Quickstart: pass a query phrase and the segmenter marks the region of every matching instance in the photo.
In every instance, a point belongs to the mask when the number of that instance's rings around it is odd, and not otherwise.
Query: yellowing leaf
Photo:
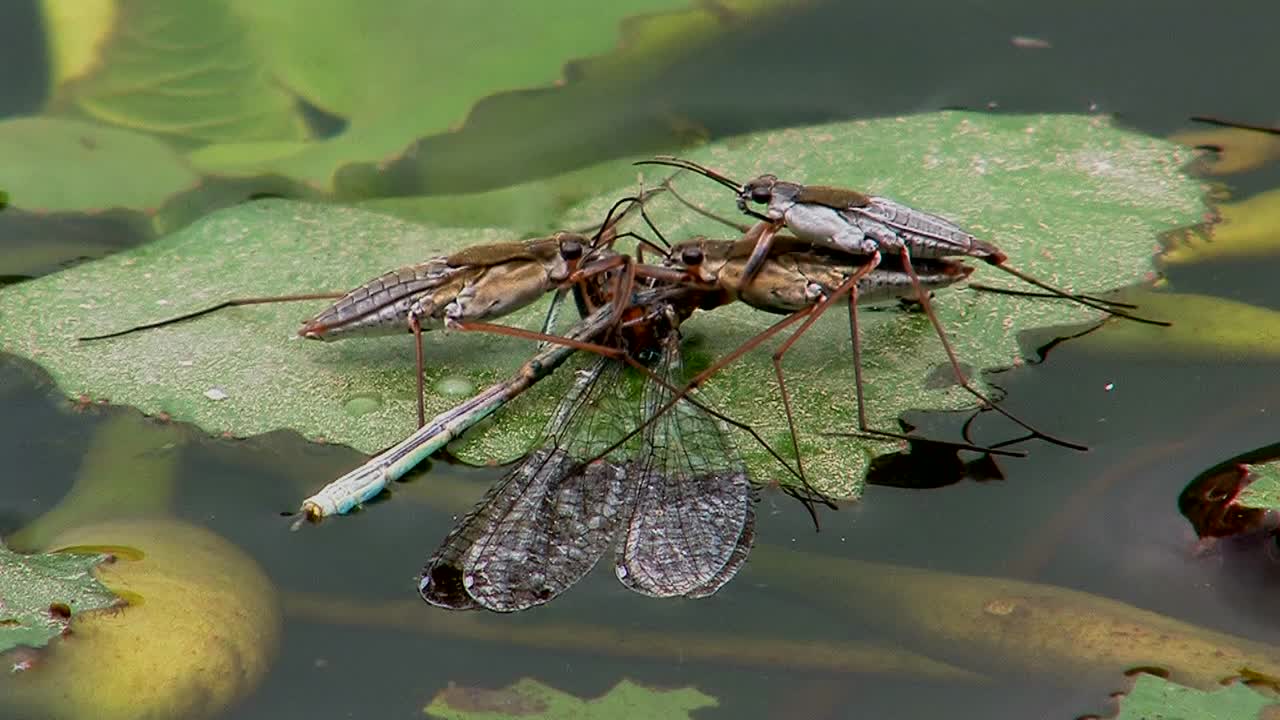
[[[1220,148],[1216,153],[1200,163],[1205,171],[1214,175],[1228,175],[1254,170],[1280,158],[1280,136],[1257,131],[1237,128],[1219,128],[1210,130],[1188,131],[1175,134],[1169,139],[1192,147],[1209,146]]]
[[[1200,262],[1274,254],[1280,247],[1280,190],[1271,190],[1235,203],[1222,203],[1217,209],[1219,220],[1211,225],[1176,232],[1168,236],[1169,249],[1161,256],[1161,263],[1167,266],[1185,265]]]

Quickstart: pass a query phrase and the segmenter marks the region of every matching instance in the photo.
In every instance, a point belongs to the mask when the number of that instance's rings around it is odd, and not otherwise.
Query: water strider
[[[940,340],[958,386],[1037,437],[1079,451],[1087,447],[1046,434],[1009,412],[970,383],[933,308],[928,293],[922,291],[914,264],[920,261],[973,256],[1052,294],[1113,315],[1140,322],[1164,326],[1170,323],[1131,315],[1116,305],[1062,290],[1009,266],[1006,254],[993,245],[979,239],[943,217],[912,208],[893,200],[847,189],[785,182],[770,174],[761,175],[743,184],[695,162],[668,156],[637,162],[688,169],[735,191],[739,210],[759,221],[745,232],[755,238],[753,249],[743,268],[738,288],[743,289],[753,283],[779,231],[785,227],[803,241],[858,257],[871,269],[879,265],[889,253],[895,256],[916,289],[916,296]],[[793,343],[832,303],[827,301],[788,341]],[[854,280],[830,293],[832,301],[857,289]],[[856,300],[850,300],[850,324],[856,328]],[[752,203],[766,205],[765,213],[752,209]],[[898,433],[870,431],[874,434],[901,437]],[[696,207],[702,214],[727,222]],[[855,357],[855,372],[860,373],[860,364]],[[858,348],[855,328],[855,354]]]
[[[419,428],[425,425],[424,378],[422,332],[502,316],[527,306],[555,289],[564,288],[630,263],[629,256],[612,252],[613,245],[623,237],[634,237],[642,244],[649,241],[633,233],[619,233],[616,228],[632,209],[641,206],[656,190],[617,201],[595,234],[566,231],[530,240],[477,245],[381,274],[345,293],[325,293],[234,299],[182,315],[103,334],[81,337],[80,341],[104,340],[197,318],[231,306],[335,298],[335,302],[304,322],[297,335],[315,340],[410,333],[414,334]]]

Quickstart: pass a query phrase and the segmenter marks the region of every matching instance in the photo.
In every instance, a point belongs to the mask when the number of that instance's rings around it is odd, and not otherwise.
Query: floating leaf
[[[1242,468],[1246,474],[1245,478],[1248,483],[1235,499],[1236,504],[1246,508],[1265,510],[1280,510],[1280,460],[1263,463],[1246,465]]]
[[[718,706],[717,700],[693,688],[659,690],[623,680],[600,698],[585,700],[547,686],[531,678],[523,678],[507,688],[496,690],[452,686],[440,692],[423,711],[430,717],[445,720],[500,720],[504,718],[571,718],[585,720],[633,717],[664,718],[690,718],[697,709]]]
[[[68,530],[54,539],[54,547],[115,550],[118,561],[98,568],[102,583],[130,601],[117,611],[75,615],[72,624],[74,642],[39,658],[34,668],[9,679],[0,674],[0,714],[13,717],[91,717],[103,720],[128,720],[142,717],[199,719],[220,714],[230,703],[255,688],[268,669],[278,648],[281,620],[274,588],[253,559],[224,539],[206,529],[152,515],[144,519],[110,522]]]
[[[92,69],[57,90],[89,115],[115,125],[196,142],[239,141],[303,141],[308,131],[291,95],[277,82],[265,60],[265,52],[246,21],[226,2],[211,0],[177,3],[160,0],[116,0],[111,32],[97,46],[98,55]],[[295,27],[307,25],[306,20],[328,16],[328,11],[299,12],[293,19]],[[54,28],[90,30],[79,23],[70,26],[58,23]],[[61,3],[51,3],[50,11],[61,11]],[[54,162],[52,167],[75,167]]]
[[[237,297],[347,289],[385,270],[471,244],[512,239],[512,232],[418,227],[365,211],[270,201],[225,210],[159,242],[0,292],[0,348],[41,361],[66,393],[105,397],[219,432],[245,435],[286,427],[371,452],[397,442],[414,428],[413,354],[408,336],[321,344],[290,340],[299,320],[321,305],[243,307],[179,325],[97,343],[77,344],[75,337],[119,329]],[[949,215],[1005,248],[1015,265],[1056,284],[1094,291],[1139,280],[1148,270],[1156,232],[1199,216],[1201,186],[1178,170],[1186,155],[1170,143],[1116,129],[1100,118],[996,116],[944,113],[780,131],[728,140],[694,156],[744,176],[768,168],[798,179],[855,186]],[[835,495],[856,496],[867,457],[887,446],[818,435],[823,430],[854,430],[847,320],[831,312],[786,360],[810,476]],[[888,428],[907,407],[951,408],[971,405],[969,396],[953,388],[929,389],[927,379],[945,358],[924,316],[894,311],[861,313],[873,426]],[[1063,303],[948,290],[935,301],[963,360],[978,368],[1017,363],[1016,334],[1027,326],[1085,321],[1097,316]],[[480,388],[508,375],[533,352],[528,341],[472,334],[429,333],[427,345],[428,388],[445,376],[462,376]],[[785,448],[789,441],[767,353],[758,352],[718,376],[707,390],[723,411],[758,428],[770,442]],[[495,427],[458,452],[468,461],[507,460],[525,453],[566,381],[562,372],[512,404]],[[688,365],[704,367],[773,320],[747,308],[726,308],[688,322]],[[599,220],[614,197],[636,192],[626,185],[572,211],[559,226],[575,227]],[[670,237],[680,238],[699,226],[667,199],[651,213]],[[700,202],[733,210],[719,186],[682,177],[680,186]],[[752,471],[761,483],[783,475],[766,451],[743,441]],[[544,310],[540,303],[507,320],[536,328]],[[432,394],[427,413],[441,412],[457,399]],[[984,268],[975,277],[997,283],[997,272]],[[214,403],[204,395],[215,387],[227,397]]]
[[[108,556],[100,553],[49,553],[26,555],[15,553],[0,542],[0,653],[22,646],[36,648],[42,647],[67,629],[73,616],[89,611],[111,607],[120,601],[112,592],[94,577],[93,570]]]
[[[1221,220],[1206,228],[1198,227],[1172,234],[1169,240],[1170,247],[1160,258],[1165,266],[1190,264],[1200,262],[1272,255],[1280,248],[1280,190],[1271,190],[1235,203],[1223,203],[1216,208]]]
[[[348,163],[381,163],[401,154],[417,139],[459,128],[477,100],[504,90],[545,87],[563,83],[568,60],[610,53],[621,44],[619,65],[630,73],[669,65],[671,55],[709,41],[703,19],[717,17],[714,10],[701,7],[690,9],[688,0],[654,0],[624,4],[563,0],[551,6],[510,0],[480,4],[361,3],[350,0],[328,3],[322,13],[303,0],[263,3],[242,0],[231,5],[247,19],[275,77],[302,99],[343,122],[344,127],[333,137],[289,146],[227,143],[211,145],[192,154],[193,163],[212,172],[237,175],[280,174],[328,189],[336,171]],[[758,12],[780,5],[766,0],[738,1],[723,4],[727,13]],[[685,44],[644,42],[655,35],[631,28],[658,23],[665,38]],[[490,21],[497,14],[505,19],[499,26]]]
[[[46,117],[13,118],[0,122],[0,157],[5,158],[0,177],[11,190],[11,203],[16,208],[32,211],[95,211],[117,208],[137,210],[154,210],[170,197],[195,185],[199,179],[168,145],[145,135],[74,120]]]
[[[1276,704],[1276,699],[1261,693],[1241,683],[1234,683],[1213,691],[1205,691],[1186,687],[1146,673],[1136,675],[1133,689],[1121,698],[1117,720],[1258,720],[1263,709]]]
[[[1196,477],[1179,495],[1178,502],[1179,510],[1188,520],[1201,538],[1222,537],[1252,532],[1264,526],[1266,519],[1265,505],[1261,508],[1244,504],[1244,499],[1250,485],[1264,475],[1265,467],[1236,464],[1212,469]],[[1259,493],[1256,502],[1280,500],[1280,483],[1277,483],[1276,472],[1271,470],[1271,477],[1255,492]]]

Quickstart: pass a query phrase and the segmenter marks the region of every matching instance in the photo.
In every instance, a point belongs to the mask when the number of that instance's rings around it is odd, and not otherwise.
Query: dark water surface
[[[177,513],[230,539],[258,560],[285,598],[286,620],[282,651],[261,689],[226,716],[240,718],[417,718],[428,699],[449,683],[497,688],[529,675],[575,695],[598,696],[623,678],[660,686],[694,685],[722,703],[698,717],[1069,718],[1108,711],[1107,694],[1124,687],[1123,678],[1046,677],[945,645],[914,642],[909,649],[990,674],[990,683],[930,679],[903,673],[841,673],[819,670],[803,651],[771,663],[696,660],[672,641],[646,657],[624,641],[576,651],[481,639],[483,633],[522,632],[548,626],[613,629],[632,639],[658,636],[894,646],[897,634],[855,597],[841,598],[831,578],[816,576],[804,585],[769,574],[767,562],[752,562],[715,597],[697,601],[652,601],[626,592],[605,566],[545,608],[513,616],[451,614],[425,606],[414,593],[415,574],[462,508],[481,495],[498,472],[437,463],[366,512],[291,534],[282,515],[316,487],[362,461],[353,451],[310,444],[286,432],[240,442],[189,434],[180,451]],[[1280,439],[1280,380],[1273,365],[1089,355],[1066,342],[1043,363],[1000,375],[1012,411],[1092,446],[1088,454],[1028,443],[1029,458],[1000,460],[1004,481],[959,484],[929,491],[871,487],[861,503],[823,516],[823,532],[815,534],[802,507],[777,494],[766,495],[759,508],[757,551],[797,551],[965,574],[1010,577],[1091,592],[1220,631],[1280,645],[1280,570],[1261,543],[1227,543],[1207,555],[1193,552],[1194,535],[1177,508],[1177,493],[1205,468]],[[750,27],[669,72],[610,115],[617,124],[644,123],[654,99],[709,128],[714,137],[766,127],[966,106],[1017,112],[1114,112],[1128,125],[1161,135],[1186,126],[1186,115],[1211,114],[1263,123],[1280,121],[1274,88],[1280,63],[1280,3],[1204,3],[1187,0],[1135,7],[1115,3],[913,2],[829,3],[800,8],[770,27]],[[0,356],[0,535],[8,534],[54,506],[72,484],[96,429],[126,408],[74,409],[35,366]],[[1280,308],[1274,261],[1204,266],[1173,273],[1174,287]],[[594,142],[566,129],[526,155],[482,164],[464,184],[490,186],[529,175],[532,157],[556,158],[542,173],[593,162],[626,147],[582,154]],[[6,81],[0,85],[0,109],[27,110],[44,74],[29,24],[0,23]],[[1237,198],[1280,184],[1280,164],[1229,179]],[[1049,51],[1018,50],[1009,39],[1020,34],[1052,41]],[[2,253],[37,246],[40,238],[0,236]],[[999,435],[998,422],[983,417],[975,430]],[[486,143],[478,136],[454,138],[462,146]]]

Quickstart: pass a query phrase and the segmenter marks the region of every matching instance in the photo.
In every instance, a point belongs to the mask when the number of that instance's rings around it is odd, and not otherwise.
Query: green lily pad
[[[345,120],[346,126],[334,136],[295,144],[228,141],[200,149],[191,156],[194,164],[210,172],[235,175],[280,174],[328,189],[338,169],[350,163],[380,163],[399,155],[418,138],[448,132],[462,125],[476,101],[502,91],[563,84],[567,60],[613,53],[621,57],[615,65],[630,72],[668,64],[674,51],[702,44],[711,36],[703,20],[716,17],[714,10],[689,6],[688,0],[659,0],[622,4],[564,0],[551,5],[507,0],[498,4],[451,4],[330,2],[324,12],[314,12],[311,3],[292,0],[272,3],[238,2],[232,6],[245,19],[275,78],[295,94],[325,112]],[[770,0],[727,2],[725,13],[762,11],[780,5]],[[490,21],[495,14],[505,18],[500,28]],[[679,42],[656,43],[648,39],[654,36]],[[657,25],[657,33],[644,29]]]
[[[107,555],[64,552],[27,555],[15,553],[0,542],[0,653],[21,646],[40,648],[68,629],[72,615],[116,605],[120,600],[93,576],[93,569],[106,559]]]
[[[1119,712],[1114,720],[1246,720],[1257,720],[1264,708],[1275,705],[1276,699],[1263,694],[1242,683],[1234,683],[1213,691],[1204,691],[1179,685],[1150,674],[1142,673],[1136,677],[1133,689],[1121,699]]]
[[[372,453],[406,436],[414,427],[413,353],[408,336],[321,344],[291,339],[298,322],[324,304],[242,307],[167,328],[84,345],[74,338],[127,327],[238,297],[344,290],[393,267],[477,243],[513,239],[512,231],[427,228],[358,210],[268,200],[223,211],[153,244],[0,292],[0,348],[37,360],[70,396],[84,393],[195,423],[209,431],[246,435],[287,427]],[[695,156],[746,176],[766,167],[806,180],[846,183],[951,215],[1005,248],[1013,264],[1059,285],[1094,291],[1137,280],[1149,272],[1155,233],[1199,216],[1201,186],[1178,170],[1188,151],[1166,142],[1117,129],[1101,118],[993,116],[945,113],[766,133],[722,142]],[[786,360],[809,478],[836,496],[856,496],[868,457],[891,446],[818,434],[855,427],[847,320],[830,312]],[[928,378],[945,358],[924,316],[893,311],[861,313],[872,425],[888,429],[904,409],[969,407],[972,399],[954,388],[931,389]],[[1065,304],[951,290],[939,293],[936,304],[962,359],[978,369],[1017,363],[1016,335],[1021,328],[1095,319],[1096,315]],[[456,375],[481,388],[512,373],[532,352],[529,341],[470,333],[429,333],[426,351],[427,386]],[[783,452],[790,445],[767,353],[757,352],[717,376],[705,391],[721,410],[752,425]],[[524,453],[568,380],[562,371],[510,405],[493,428],[457,452],[469,461],[509,460]],[[771,317],[746,308],[728,308],[693,318],[687,325],[688,366],[703,367],[773,321]],[[675,239],[703,226],[661,194],[651,215]],[[621,187],[571,212],[559,225],[571,228],[599,220],[612,196],[635,193],[635,187]],[[768,453],[746,440],[740,444],[758,481],[784,476]],[[734,208],[717,186],[682,178],[680,186],[701,202]],[[537,304],[507,319],[510,324],[537,328],[546,306]],[[457,398],[431,393],[428,414],[446,410]],[[843,148],[860,148],[858,164],[848,163]],[[974,277],[998,283],[997,272],[985,268]],[[360,413],[347,412],[359,398]]]
[[[4,157],[3,178],[12,193],[10,201],[14,207],[30,211],[96,211],[118,208],[147,211],[156,209],[169,198],[196,185],[199,179],[172,148],[160,141],[142,134],[80,121],[48,117],[29,117],[0,121],[0,157]]]
[[[1245,478],[1248,483],[1235,499],[1234,504],[1249,508],[1264,510],[1280,510],[1280,459],[1264,463],[1244,465],[1242,468],[1246,474]]]
[[[110,124],[195,142],[303,141],[309,133],[291,94],[279,84],[266,62],[268,49],[252,33],[252,26],[226,2],[171,3],[164,0],[119,0],[111,31],[97,46],[100,57],[90,72],[57,89],[59,93],[91,116]],[[295,27],[310,19],[328,17],[328,12],[301,9],[293,18]],[[61,169],[75,165],[53,164]]]
[[[667,718],[690,718],[697,709],[718,706],[716,699],[693,688],[657,690],[624,679],[600,698],[585,700],[547,686],[530,678],[523,678],[507,688],[492,690],[453,686],[441,691],[423,710],[430,717],[445,720],[500,720],[506,718],[572,718],[582,720],[634,717]]]

